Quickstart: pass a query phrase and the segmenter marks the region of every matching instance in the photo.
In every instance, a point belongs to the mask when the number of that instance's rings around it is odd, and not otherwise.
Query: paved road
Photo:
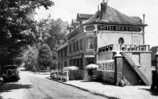
[[[1,88],[0,93],[0,99],[1,99],[2,96],[2,99],[106,99],[103,97],[101,97],[97,95],[91,94],[93,93],[86,92],[70,86],[59,83],[58,82],[46,79],[43,77],[39,76],[39,75],[28,72],[22,72],[20,73],[21,79],[19,82],[14,83],[10,83],[6,84]]]

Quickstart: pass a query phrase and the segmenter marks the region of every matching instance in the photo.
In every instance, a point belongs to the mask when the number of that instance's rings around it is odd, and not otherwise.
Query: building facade
[[[69,29],[69,33],[70,32],[67,36],[67,41],[65,47],[62,47],[58,49],[58,53],[62,52],[66,54],[66,58],[64,55],[60,57],[60,53],[59,56],[59,64],[61,64],[62,62],[61,69],[65,66],[73,66],[71,65],[77,66],[81,69],[84,69],[86,65],[93,63],[101,64],[102,60],[106,61],[114,62],[113,59],[113,52],[120,51],[129,52],[128,55],[131,59],[136,65],[144,65],[144,67],[140,69],[142,69],[143,73],[147,72],[147,75],[145,74],[149,80],[151,78],[150,69],[150,57],[149,46],[145,45],[144,34],[144,29],[146,25],[144,22],[144,16],[143,19],[142,19],[138,17],[132,17],[128,16],[109,6],[108,6],[106,2],[102,2],[100,6],[100,8],[96,13],[92,15],[86,14],[78,14],[76,20],[73,21]],[[113,67],[109,67],[110,69],[114,69]],[[67,64],[62,63],[64,62],[65,60]],[[143,54],[146,53],[148,54]],[[149,56],[149,61],[148,59]]]
[[[91,32],[90,34],[83,31],[83,26],[81,26],[83,21],[87,20],[91,15],[83,14],[78,14],[77,17],[76,22],[72,22],[72,25],[69,30],[70,32],[67,36],[67,42],[59,48],[58,49],[59,63],[60,65],[65,58],[67,63],[68,64],[64,64],[64,66],[77,66],[81,69],[84,69],[83,65],[84,66],[91,63],[95,63],[96,47],[96,34],[94,33],[92,34]],[[66,54],[66,57],[63,57],[60,53]],[[65,51],[62,51],[63,50]],[[63,68],[63,65],[62,66]]]

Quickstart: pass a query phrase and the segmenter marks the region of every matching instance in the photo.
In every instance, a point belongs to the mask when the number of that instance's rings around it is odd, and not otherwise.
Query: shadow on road
[[[27,89],[31,88],[31,85],[27,84],[20,84],[10,83],[6,83],[8,84],[4,84],[4,85],[0,87],[0,92],[10,92],[11,90],[18,89]],[[1,99],[1,98],[0,97],[0,99]]]
[[[141,88],[141,90],[145,90],[149,92],[150,92],[151,95],[158,96],[158,90],[154,90],[156,91],[149,89],[145,88]]]

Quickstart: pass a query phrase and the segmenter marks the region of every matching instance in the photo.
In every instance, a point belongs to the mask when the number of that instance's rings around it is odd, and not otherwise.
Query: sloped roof
[[[95,14],[90,18],[86,21],[85,22],[84,24],[86,24],[98,22],[104,23],[123,24],[139,25],[144,25],[142,24],[142,20],[138,17],[130,17],[124,14],[113,8],[109,6],[107,6],[106,10],[102,12],[101,11],[97,11],[96,14]]]

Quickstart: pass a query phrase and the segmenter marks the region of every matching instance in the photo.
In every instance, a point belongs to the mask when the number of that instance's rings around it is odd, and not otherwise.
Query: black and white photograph
[[[158,99],[158,31],[157,33],[158,25],[157,26],[158,19],[158,0],[0,0],[0,99]]]

